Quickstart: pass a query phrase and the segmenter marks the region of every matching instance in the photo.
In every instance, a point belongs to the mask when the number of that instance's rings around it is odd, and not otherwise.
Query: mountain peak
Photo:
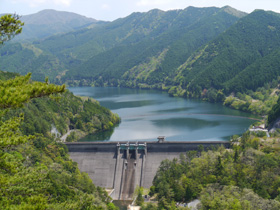
[[[98,21],[94,19],[85,17],[75,13],[62,11],[58,11],[51,9],[45,9],[34,14],[26,15],[22,16],[21,20],[25,23],[23,30],[21,34],[14,39],[16,40],[23,39],[28,40],[45,38],[52,35],[56,34],[69,32],[77,29],[86,27],[92,24],[96,24]]]
[[[243,12],[229,6],[224,6],[226,7],[222,7],[222,10],[228,13],[229,14],[230,14],[239,18],[241,18],[247,15],[247,13]]]
[[[40,25],[45,24],[53,24],[59,22],[66,23],[75,20],[80,19],[78,20],[86,23],[95,22],[96,22],[96,20],[91,18],[88,18],[86,17],[75,13],[63,11],[59,11],[51,9],[45,9],[34,14],[26,15],[22,17],[22,20],[28,24],[36,24]]]

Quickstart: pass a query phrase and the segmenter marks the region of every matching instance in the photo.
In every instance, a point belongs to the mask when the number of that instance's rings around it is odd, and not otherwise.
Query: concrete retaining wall
[[[85,142],[65,143],[68,147],[70,156],[72,160],[78,163],[79,169],[83,172],[87,172],[95,185],[109,189],[115,189],[111,196],[112,198],[117,200],[122,199],[131,199],[131,187],[134,189],[137,185],[149,188],[152,184],[153,179],[160,164],[163,160],[167,159],[171,160],[175,158],[179,158],[180,154],[192,150],[198,150],[201,144],[206,149],[215,146],[224,145],[227,149],[230,145],[229,142],[224,142],[220,141],[214,142],[207,142],[197,141],[195,142],[165,142],[161,143],[155,142],[147,142],[147,153],[143,150],[139,150],[135,157],[136,159],[136,163],[135,170],[126,171],[127,164],[125,165],[126,157],[126,150],[119,151],[116,142]],[[134,176],[129,178],[129,183],[126,182],[128,176]],[[130,163],[129,167],[132,167],[133,163],[127,162]],[[118,142],[124,144],[128,142]],[[141,144],[145,142],[137,142]],[[127,186],[127,184],[131,185],[133,186]]]

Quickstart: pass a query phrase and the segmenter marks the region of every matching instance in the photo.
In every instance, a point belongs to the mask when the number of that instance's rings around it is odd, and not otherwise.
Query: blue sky
[[[189,6],[202,7],[216,6],[221,7],[228,5],[242,11],[251,12],[256,9],[271,10],[280,13],[280,4],[279,0],[0,0],[0,13],[15,13],[22,15],[32,14],[44,9],[53,9],[61,11],[66,11],[73,12],[100,20],[109,20],[111,21],[121,17],[125,17],[133,12],[145,12],[155,8],[164,10],[177,9],[183,9]]]

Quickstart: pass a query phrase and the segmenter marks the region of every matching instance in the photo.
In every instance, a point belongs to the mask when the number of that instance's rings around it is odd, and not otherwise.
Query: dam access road
[[[231,142],[223,141],[188,141],[168,142],[163,139],[159,139],[159,141],[150,141],[146,142],[142,141],[136,142],[117,142],[113,141],[101,142],[83,142],[65,143],[68,147],[70,156],[73,161],[77,162],[80,170],[89,174],[90,177],[95,185],[111,190],[110,196],[115,200],[131,200],[136,186],[140,186],[148,189],[152,184],[153,179],[161,162],[166,159],[171,160],[175,158],[179,158],[181,153],[184,153],[191,150],[198,150],[202,146],[206,149],[215,146],[224,145],[224,147],[229,148]]]

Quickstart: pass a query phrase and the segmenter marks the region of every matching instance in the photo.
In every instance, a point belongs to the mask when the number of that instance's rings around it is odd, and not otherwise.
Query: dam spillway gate
[[[136,185],[142,186],[143,180],[143,168],[147,151],[147,145],[146,143],[142,144],[138,144],[137,142],[135,143],[117,144],[117,149],[118,153],[117,155],[117,159],[121,159],[121,161],[116,161],[116,168],[118,162],[123,162],[123,166],[121,180],[120,184],[115,182],[114,183],[114,187],[115,193],[118,194],[113,197],[117,198],[116,197],[120,200],[128,200],[132,198]],[[117,172],[116,174],[115,172],[116,176],[118,176]],[[114,181],[116,181],[115,176]],[[121,186],[116,186],[119,184]]]
[[[71,159],[78,163],[80,171],[88,173],[94,184],[111,190],[110,196],[115,200],[131,200],[136,186],[140,186],[148,189],[152,184],[153,179],[160,164],[163,160],[167,159],[171,160],[175,158],[179,158],[181,153],[184,153],[191,150],[197,150],[201,145],[206,149],[214,145],[224,145],[227,149],[231,143],[222,141],[208,142],[197,141],[195,142],[113,142],[86,142],[64,143],[67,145]]]

